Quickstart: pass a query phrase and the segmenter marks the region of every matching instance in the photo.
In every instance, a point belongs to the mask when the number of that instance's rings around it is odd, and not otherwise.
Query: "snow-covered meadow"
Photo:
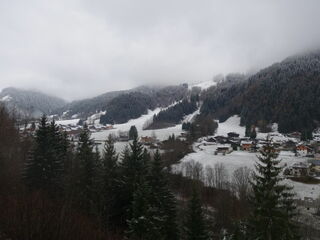
[[[189,161],[194,161],[202,164],[204,169],[207,165],[213,167],[217,164],[223,164],[227,172],[230,181],[234,171],[240,167],[247,167],[253,170],[257,159],[257,153],[253,153],[244,151],[234,151],[229,154],[223,155],[219,154],[215,156],[214,152],[216,151],[217,145],[207,142],[203,139],[200,139],[199,141],[193,144],[193,148],[194,152],[187,155],[182,159],[179,165],[175,166],[175,170],[177,171],[181,170],[183,164]],[[294,191],[296,192],[297,198],[304,199],[304,197],[309,197],[314,199],[319,197],[320,193],[320,184],[304,184],[286,179],[284,182],[289,185],[294,187]],[[222,123],[220,123],[216,135],[222,135],[226,136],[228,132],[238,132],[242,138],[245,134],[245,127],[240,126],[240,119],[238,116],[234,116]],[[291,165],[298,162],[304,162],[308,160],[306,157],[296,157],[293,152],[283,151],[279,153],[279,160],[281,160],[281,165]],[[285,140],[285,137],[277,133],[273,137],[274,140]],[[258,133],[258,137],[262,138],[266,137],[266,134]]]

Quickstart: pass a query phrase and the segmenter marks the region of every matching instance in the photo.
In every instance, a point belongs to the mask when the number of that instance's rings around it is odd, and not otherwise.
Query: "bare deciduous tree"
[[[247,167],[241,167],[237,169],[233,172],[233,174],[232,183],[236,194],[239,198],[241,200],[245,200],[247,197],[249,193],[250,189],[250,179],[252,171],[252,170]]]

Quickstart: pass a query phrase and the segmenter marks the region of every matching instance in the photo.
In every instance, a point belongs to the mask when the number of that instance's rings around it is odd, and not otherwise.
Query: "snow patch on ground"
[[[192,89],[192,87],[198,87],[202,89],[200,90],[204,90],[207,89],[212,86],[214,86],[218,83],[212,80],[208,80],[210,81],[205,81],[200,83],[194,84],[189,86],[189,89]]]
[[[231,132],[235,132],[241,135],[240,136],[240,137],[244,137],[245,135],[245,127],[241,126],[240,125],[240,117],[236,115],[235,115],[231,117],[224,122],[220,123],[219,121],[219,124],[216,135],[220,135],[227,136],[228,133]]]
[[[7,102],[13,99],[12,98],[10,95],[5,95],[7,96],[2,97],[0,100],[1,101]]]
[[[81,119],[72,119],[68,120],[62,120],[56,121],[57,126],[58,125],[69,126],[77,126],[79,124],[80,120]]]

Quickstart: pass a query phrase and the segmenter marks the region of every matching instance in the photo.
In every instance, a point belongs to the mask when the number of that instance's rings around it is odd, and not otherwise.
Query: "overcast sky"
[[[170,83],[197,82],[209,80],[216,74],[234,72],[246,72],[258,69],[296,53],[312,48],[319,48],[320,38],[320,0],[227,0],[216,1],[202,0],[164,0],[158,1],[144,0],[0,0],[0,89],[10,86],[37,89],[69,100],[92,96],[108,91],[133,87],[145,83]]]

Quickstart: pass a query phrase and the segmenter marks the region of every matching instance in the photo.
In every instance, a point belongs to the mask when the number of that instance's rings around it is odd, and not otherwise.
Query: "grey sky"
[[[288,56],[309,49],[320,47],[320,0],[223,0],[219,1],[199,0],[163,0],[159,1],[147,0],[27,0],[0,0],[0,89],[9,86],[38,89],[70,100],[91,96],[111,90],[130,88],[145,83],[176,83],[205,81],[220,73],[225,74],[229,72],[245,72],[263,67]]]

